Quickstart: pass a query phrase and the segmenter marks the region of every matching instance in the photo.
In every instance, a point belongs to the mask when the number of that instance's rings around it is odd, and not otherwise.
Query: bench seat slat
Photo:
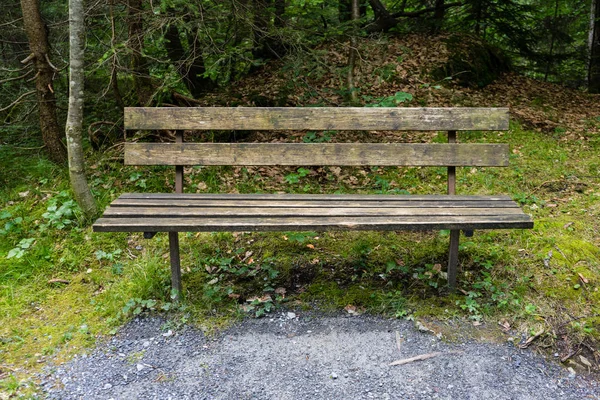
[[[394,107],[390,108],[334,107],[237,107],[233,108],[223,107],[199,107],[183,108],[159,107],[143,108],[125,108],[124,126],[128,130],[140,129],[145,130],[297,130],[407,130],[427,131],[450,130],[507,130],[509,126],[509,108],[446,107],[442,108],[414,108]]]
[[[495,201],[458,201],[454,202],[448,201],[401,201],[349,200],[345,201],[339,200],[324,201],[320,200],[273,200],[257,199],[247,200],[225,199],[221,200],[215,199],[200,199],[196,200],[190,199],[118,199],[112,203],[111,207],[168,207],[175,208],[198,207],[222,207],[245,208],[251,207],[274,208],[280,207],[313,208],[347,207],[354,208],[395,208],[399,207],[408,208],[463,208],[467,207],[474,208],[520,208],[513,200]]]
[[[278,217],[310,216],[314,217],[323,216],[421,216],[431,215],[444,216],[507,215],[523,214],[519,208],[504,208],[499,210],[495,208],[460,208],[456,207],[450,208],[414,208],[392,207],[388,208],[370,207],[355,208],[351,207],[332,207],[310,208],[286,207],[279,208],[267,207],[242,208],[238,207],[191,207],[181,208],[159,207],[110,207],[104,212],[105,217],[137,218],[150,217],[160,218],[181,217]]]
[[[416,143],[125,143],[125,165],[200,165],[263,166],[277,165],[292,166],[362,166],[366,165],[389,166],[486,166],[504,167],[509,165],[509,149],[507,144],[462,143],[464,144]]]
[[[201,193],[123,193],[118,200],[131,199],[193,199],[191,200],[202,199],[224,200],[228,199],[239,200],[281,200],[285,201],[292,200],[317,200],[330,201],[347,200],[400,201],[404,202],[419,201],[446,201],[450,202],[459,201],[471,201],[475,202],[483,200],[498,201],[512,200],[508,195],[493,195],[489,196],[483,195],[393,195],[377,194],[373,195],[369,194],[294,194],[280,193],[274,194],[264,193],[242,194],[233,193],[227,194]]]
[[[472,229],[527,228],[532,227],[531,218],[522,211],[515,202],[504,196],[458,196],[434,195],[422,196],[420,201],[412,201],[411,196],[386,196],[384,201],[374,200],[382,196],[362,195],[229,195],[191,194],[172,194],[168,196],[161,194],[124,194],[107,209],[103,217],[94,224],[95,231],[225,231],[330,230],[335,229],[384,230]],[[237,200],[238,196],[247,200]],[[455,197],[462,200],[453,201]]]
[[[518,215],[472,216],[439,216],[363,217],[305,217],[231,218],[187,218],[99,218],[93,226],[95,232],[198,232],[227,231],[295,231],[326,230],[428,230],[451,229],[456,230],[521,228],[525,229],[534,227],[531,219],[525,214]]]

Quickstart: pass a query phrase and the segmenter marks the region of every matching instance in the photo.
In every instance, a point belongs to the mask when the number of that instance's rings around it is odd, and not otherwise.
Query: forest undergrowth
[[[461,142],[508,142],[512,151],[508,168],[458,168],[457,191],[463,194],[509,194],[534,218],[534,230],[476,231],[472,238],[461,237],[457,293],[447,293],[445,275],[448,232],[318,232],[181,234],[184,297],[178,304],[171,300],[168,260],[168,240],[164,234],[147,241],[139,234],[100,234],[91,232],[91,221],[83,220],[69,190],[68,171],[49,162],[40,152],[39,143],[20,134],[17,126],[2,136],[0,155],[0,392],[36,391],[34,374],[47,364],[62,362],[92,346],[98,338],[115,333],[124,322],[141,313],[162,312],[169,319],[165,331],[192,322],[210,333],[246,315],[260,318],[281,307],[361,314],[368,313],[415,320],[452,340],[463,340],[454,332],[457,320],[472,326],[476,335],[536,349],[582,372],[597,372],[600,359],[597,349],[600,327],[600,97],[505,72],[483,89],[452,76],[435,76],[451,58],[447,38],[410,35],[401,39],[370,39],[359,43],[360,65],[357,74],[361,106],[510,106],[512,123],[509,132],[470,132],[458,134]],[[255,192],[424,194],[445,193],[445,168],[297,167],[186,167],[186,192],[251,193]],[[339,43],[273,62],[235,86],[196,101],[203,105],[300,106],[347,105],[344,84],[346,55]],[[106,143],[100,151],[88,151],[88,173],[92,189],[102,209],[123,192],[173,192],[174,173],[169,168],[123,166],[121,145]],[[236,136],[215,133],[204,137],[188,132],[190,140],[339,142],[355,140],[385,142],[400,141],[445,142],[445,133],[390,132],[356,133],[342,132],[246,133]]]

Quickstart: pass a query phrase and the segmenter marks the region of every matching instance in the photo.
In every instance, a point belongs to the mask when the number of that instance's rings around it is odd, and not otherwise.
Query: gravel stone
[[[222,332],[216,337],[207,338],[202,332],[189,326],[177,331],[168,339],[163,338],[161,328],[166,321],[160,317],[138,317],[122,328],[118,334],[106,341],[98,343],[97,348],[86,357],[79,357],[59,366],[49,365],[39,377],[40,385],[48,399],[271,399],[415,399],[558,400],[600,398],[600,383],[578,373],[575,377],[567,370],[525,349],[520,349],[510,343],[496,344],[473,342],[454,344],[432,339],[431,333],[421,332],[407,321],[390,320],[364,315],[351,317],[299,313],[291,320],[286,312],[274,315],[269,319],[248,319]],[[439,351],[439,356],[398,366],[388,366],[393,361]],[[396,330],[405,339],[399,352],[396,343]],[[150,347],[150,340],[158,342]]]

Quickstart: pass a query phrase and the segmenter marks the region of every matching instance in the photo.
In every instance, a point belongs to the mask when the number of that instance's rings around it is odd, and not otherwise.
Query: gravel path
[[[472,342],[461,344],[448,344],[433,335],[417,331],[410,322],[363,316],[341,316],[331,317],[283,311],[270,318],[247,320],[223,332],[216,338],[207,338],[199,331],[188,327],[176,332],[163,329],[164,320],[157,317],[136,318],[114,337],[92,352],[54,369],[42,378],[42,386],[49,399],[371,399],[586,399],[600,399],[600,384],[574,375],[527,350],[521,350],[510,344],[487,344]],[[435,358],[390,367],[389,362],[431,352],[441,352]]]

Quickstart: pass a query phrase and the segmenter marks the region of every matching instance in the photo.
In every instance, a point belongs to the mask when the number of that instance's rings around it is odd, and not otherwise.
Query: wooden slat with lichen
[[[462,131],[469,130],[507,130],[509,122],[508,108],[469,108],[463,107],[441,108],[408,108],[308,107],[304,108],[282,107],[265,108],[253,107],[203,107],[181,108],[126,108],[124,120],[125,129],[132,130],[366,130],[404,130],[427,131],[450,130]]]

